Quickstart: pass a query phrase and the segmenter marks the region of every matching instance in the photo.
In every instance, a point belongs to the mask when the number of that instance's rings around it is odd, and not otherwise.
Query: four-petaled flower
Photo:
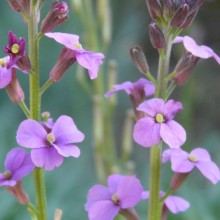
[[[50,38],[52,38],[59,43],[70,49],[75,52],[74,53],[75,57],[78,63],[85,68],[89,70],[88,71],[90,79],[94,79],[97,77],[98,73],[98,69],[100,64],[102,64],[102,60],[104,57],[105,56],[101,53],[95,53],[91,51],[87,51],[83,49],[81,44],[79,42],[79,36],[71,34],[65,33],[55,32],[53,33],[46,33],[45,35]]]
[[[68,157],[70,156],[75,157],[79,157],[80,151],[78,147],[72,144],[73,143],[82,142],[84,139],[84,134],[78,130],[73,120],[68,116],[63,115],[59,117],[50,130],[48,126],[47,128],[42,124],[32,119],[28,119],[22,122],[19,127],[17,133],[17,142],[22,146],[28,148],[32,148],[31,153],[31,157],[34,164],[38,167],[43,167],[47,170],[52,170],[52,169],[61,165],[64,157]]]
[[[30,157],[30,154],[25,152],[23,149],[19,148],[13,148],[13,149],[9,151],[6,157],[5,162],[5,171],[4,173],[0,173],[0,186],[8,186],[12,187],[16,185],[16,183],[22,179],[25,176],[32,172],[34,168],[34,165]]]
[[[112,220],[119,213],[120,209],[125,209],[133,207],[140,201],[143,190],[139,180],[134,176],[125,176],[117,174],[114,174],[108,177],[108,187],[101,185],[96,185],[92,187],[89,191],[85,207],[88,212],[89,218],[91,220]]]
[[[162,159],[162,162],[165,162],[170,159],[171,163],[171,167],[174,172],[179,173],[190,173],[196,166],[200,172],[210,181],[214,184],[216,184],[220,179],[220,171],[216,164],[212,161],[208,152],[208,151],[202,148],[195,148],[189,153],[186,152],[181,149],[173,149],[164,151]]]
[[[219,65],[220,63],[220,58],[210,47],[203,45],[198,45],[193,38],[192,38],[188,36],[184,36],[184,37],[179,36],[174,39],[173,43],[183,43],[184,46],[186,50],[196,57],[202,58],[203,59],[214,58]]]
[[[164,201],[164,207],[169,209],[173,214],[177,214],[177,213],[186,211],[190,206],[190,203],[184,199],[178,196],[170,195]],[[142,199],[146,200],[149,199],[149,193],[150,192],[146,191],[142,193]],[[160,191],[160,196],[161,198],[164,194],[164,192],[162,191]]]
[[[137,110],[145,112],[147,116],[137,121],[134,128],[133,137],[136,142],[144,147],[150,147],[158,143],[162,140],[167,144],[168,144],[170,148],[177,148],[181,146],[185,142],[186,138],[186,133],[183,127],[175,121],[173,119],[177,112],[182,111],[182,104],[173,100],[168,100],[165,104],[165,101],[161,99],[157,98],[153,98],[144,102],[138,106]]]

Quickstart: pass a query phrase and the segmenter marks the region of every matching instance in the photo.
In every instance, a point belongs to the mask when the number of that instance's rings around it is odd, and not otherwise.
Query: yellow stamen
[[[13,44],[11,48],[12,53],[17,54],[19,51],[19,45],[17,44]]]
[[[156,115],[156,122],[160,123],[164,122],[164,118],[162,114],[161,115],[160,113]]]
[[[197,157],[193,155],[189,155],[188,157],[189,161],[194,162],[198,161],[198,158]]]
[[[10,171],[5,171],[3,174],[4,177],[9,180],[10,178],[11,180],[12,175]]]
[[[74,44],[72,45],[78,49],[82,49],[82,45],[79,43],[72,43]]]
[[[0,58],[0,65],[4,68],[6,65],[6,61],[3,57],[1,60]]]
[[[47,141],[51,143],[55,142],[56,138],[55,140],[55,137],[53,133],[49,133],[47,136]]]
[[[111,198],[113,202],[117,205],[121,204],[120,203],[120,202],[116,194],[113,194]]]

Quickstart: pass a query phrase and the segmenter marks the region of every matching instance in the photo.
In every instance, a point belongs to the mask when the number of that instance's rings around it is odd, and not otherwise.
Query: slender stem
[[[30,112],[24,101],[20,101],[19,104],[20,107],[28,119],[30,116]]]
[[[53,81],[49,78],[45,83],[40,89],[40,95],[42,96],[45,91],[53,84]]]
[[[28,25],[28,29],[29,51],[29,56],[32,66],[32,71],[31,69],[32,74],[30,74],[30,118],[31,118],[38,121],[40,120],[41,104],[40,94],[39,89],[39,53],[39,41],[34,39],[38,33],[38,22],[39,4],[38,6],[39,1],[33,0],[31,0],[30,7],[30,19]],[[38,220],[47,220],[46,207],[46,201],[45,188],[44,181],[43,170],[39,168],[35,168],[34,173],[34,177],[36,196],[37,205],[38,213]]]

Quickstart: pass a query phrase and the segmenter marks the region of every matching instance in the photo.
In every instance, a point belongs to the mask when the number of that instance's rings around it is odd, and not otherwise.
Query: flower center
[[[3,57],[1,60],[0,58],[0,65],[4,68],[6,65],[6,61]]]
[[[19,45],[17,44],[13,44],[11,48],[12,53],[17,54],[19,51]]]
[[[55,137],[53,133],[49,133],[47,136],[47,141],[50,143],[56,142],[54,141],[56,140]]]
[[[72,43],[74,44],[72,45],[78,49],[82,49],[82,45],[79,43]]]
[[[164,122],[164,118],[162,114],[161,115],[160,113],[156,115],[156,122],[160,123]]]
[[[114,204],[119,205],[120,203],[120,202],[116,194],[113,194],[111,198],[114,203]]]
[[[189,155],[188,157],[189,161],[194,162],[198,161],[198,158],[197,157],[193,155]]]
[[[11,180],[12,175],[10,171],[5,171],[3,174],[4,177],[9,180],[10,178]]]

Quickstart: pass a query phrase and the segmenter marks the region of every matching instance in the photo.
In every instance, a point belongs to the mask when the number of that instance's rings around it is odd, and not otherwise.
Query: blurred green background
[[[60,208],[64,211],[63,220],[70,220],[88,219],[84,207],[88,189],[97,182],[94,167],[92,148],[92,104],[91,99],[80,86],[74,73],[77,65],[75,64],[60,82],[51,87],[43,97],[42,110],[51,112],[54,119],[63,114],[69,115],[73,117],[79,129],[87,135],[85,141],[79,145],[81,149],[81,155],[79,159],[66,158],[62,166],[50,172],[46,172],[46,184],[49,219],[53,219],[53,213],[56,208]],[[213,59],[200,61],[196,67],[193,76],[184,86],[177,88],[173,98],[181,100],[184,106],[184,111],[178,115],[178,121],[182,123],[188,133],[188,139],[184,149],[190,150],[195,147],[203,147],[208,149],[214,161],[220,166],[220,76],[220,68]],[[129,48],[136,44],[141,45],[144,49],[152,72],[156,74],[157,54],[149,43],[148,28],[150,20],[146,6],[145,0],[110,0],[113,14],[113,36],[110,49],[106,55],[106,59],[115,59],[118,67],[118,83],[128,80],[133,81],[140,77],[129,56]],[[195,170],[177,194],[191,202],[191,208],[187,212],[174,216],[170,214],[169,219],[188,220],[194,219],[207,220],[213,220],[220,219],[220,184],[214,186]],[[194,36],[200,44],[208,45],[214,49],[216,53],[220,55],[220,2],[216,0],[205,2],[192,26],[183,34]],[[17,146],[15,136],[19,123],[25,118],[19,107],[9,101],[5,90],[0,90],[0,170],[3,171],[5,154],[13,147]],[[10,9],[6,1],[2,1],[0,9],[0,48],[7,44],[7,34],[10,29],[19,36],[27,37],[27,30],[20,16]],[[0,188],[0,220],[25,220],[29,218],[25,208],[17,204],[16,200],[5,190]],[[40,59],[41,79],[42,83],[46,81],[49,73],[55,62],[62,47],[49,39],[43,38],[40,47]],[[133,160],[136,164],[136,174],[141,180],[143,185],[147,190],[148,182],[148,150],[135,145]],[[121,132],[121,125],[125,117],[126,109],[130,108],[129,98],[120,93],[114,119],[115,124],[114,131],[120,139]],[[84,31],[77,16],[70,7],[70,18],[63,26],[56,27],[57,31],[79,34],[83,40]],[[170,165],[166,164],[162,171],[162,177],[163,191],[168,186],[171,175]],[[34,200],[34,188],[31,175],[26,177],[23,183],[33,202]],[[184,50],[182,46],[175,46],[172,60],[173,67]],[[26,93],[26,100],[28,100],[28,78],[22,74],[17,75]],[[146,202],[142,202],[137,208],[141,219],[146,219]],[[53,0],[46,0],[42,11],[41,18],[45,16]],[[0,56],[6,56],[2,50]],[[121,144],[119,139],[117,145]]]

